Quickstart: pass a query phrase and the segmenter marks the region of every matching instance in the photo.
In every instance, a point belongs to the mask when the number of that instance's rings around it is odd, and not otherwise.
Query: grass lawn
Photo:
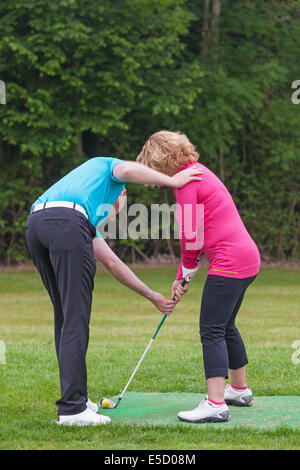
[[[118,425],[113,423],[104,427],[69,428],[55,426],[56,410],[55,401],[59,396],[59,380],[53,340],[53,321],[50,301],[37,273],[32,270],[2,270],[0,274],[0,340],[6,344],[6,364],[0,364],[0,449],[147,449],[151,450],[246,449],[300,449],[300,431],[284,427],[273,430],[262,430],[250,428],[220,429],[192,425],[148,426]],[[278,267],[262,269],[258,279],[250,286],[239,314],[237,323],[246,344],[249,359],[248,372],[248,385],[256,396],[300,395],[300,365],[292,362],[293,342],[300,339],[299,304],[300,269]],[[119,284],[106,273],[99,271],[96,276],[90,334],[90,344],[87,357],[89,396],[95,402],[102,396],[112,396],[121,392],[151,337],[162,316],[151,304]],[[178,392],[205,393],[206,389],[202,363],[202,354],[198,331],[199,306],[206,270],[202,269],[199,275],[192,282],[189,291],[172,315],[167,319],[128,390],[139,392]],[[136,274],[152,288],[168,296],[176,268],[170,266],[160,268],[136,269]]]

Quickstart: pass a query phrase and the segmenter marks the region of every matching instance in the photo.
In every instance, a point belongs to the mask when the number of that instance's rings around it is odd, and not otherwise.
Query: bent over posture
[[[113,158],[96,157],[87,161],[72,171],[48,189],[33,205],[26,226],[26,239],[33,261],[39,272],[53,304],[55,328],[55,343],[60,375],[61,397],[57,402],[58,408],[58,424],[104,424],[109,422],[110,418],[97,414],[97,405],[88,400],[86,364],[85,360],[89,337],[89,324],[96,267],[95,256],[107,268],[116,279],[149,300],[163,313],[170,314],[176,303],[153,291],[138,279],[134,274],[113,252],[102,238],[96,227],[105,220],[101,210],[101,204],[110,204],[117,207],[119,198],[124,192],[126,182],[163,185],[177,187],[199,178],[200,171],[190,170],[173,177],[169,177],[135,162],[126,162]]]

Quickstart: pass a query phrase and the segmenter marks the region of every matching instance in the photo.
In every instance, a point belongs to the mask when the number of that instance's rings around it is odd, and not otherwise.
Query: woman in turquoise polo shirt
[[[89,339],[89,326],[94,280],[96,270],[95,257],[99,260],[117,280],[152,302],[163,313],[170,314],[175,306],[175,302],[152,290],[137,278],[133,272],[116,256],[95,228],[106,219],[101,210],[102,204],[118,205],[118,200],[128,182],[153,185],[170,186],[178,189],[191,181],[199,179],[201,171],[190,168],[172,177],[168,176],[135,162],[126,162],[113,158],[96,157],[87,161],[72,171],[52,186],[34,202],[26,227],[26,241],[34,263],[50,296],[54,309],[55,343],[60,375],[61,397],[56,403],[58,407],[58,423],[71,425],[104,424],[109,423],[111,418],[97,414],[97,405],[88,400],[87,387],[87,378],[85,358]]]

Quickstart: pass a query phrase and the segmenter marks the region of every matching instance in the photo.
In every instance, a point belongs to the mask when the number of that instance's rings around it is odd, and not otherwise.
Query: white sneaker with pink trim
[[[194,423],[217,422],[221,422],[228,421],[230,417],[230,413],[228,408],[226,404],[216,405],[213,404],[206,399],[205,398],[194,410],[188,411],[183,411],[178,414],[178,417],[181,421]]]
[[[227,405],[240,406],[251,406],[254,402],[251,390],[249,388],[243,389],[237,389],[231,386],[232,385],[226,385],[225,390],[224,399]]]

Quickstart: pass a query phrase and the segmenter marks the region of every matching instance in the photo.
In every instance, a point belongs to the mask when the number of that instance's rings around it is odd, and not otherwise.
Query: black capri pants
[[[85,360],[89,341],[89,326],[96,265],[93,252],[93,245],[92,241],[97,231],[80,212],[69,208],[57,207],[43,209],[33,213],[28,217],[26,227],[26,241],[34,263],[40,275],[52,302],[54,311],[55,343],[60,375],[61,397],[56,403],[58,407],[58,415],[64,415],[76,414],[85,410],[88,396],[87,391],[87,376]]]
[[[243,279],[230,278],[216,275],[208,275],[204,286],[201,306],[200,321],[200,334],[203,352],[203,357],[206,379],[216,377],[223,377],[228,378],[228,369],[238,369],[246,365],[248,361],[244,343],[238,330],[235,324],[236,317],[243,300],[246,289],[252,283],[256,276]]]

